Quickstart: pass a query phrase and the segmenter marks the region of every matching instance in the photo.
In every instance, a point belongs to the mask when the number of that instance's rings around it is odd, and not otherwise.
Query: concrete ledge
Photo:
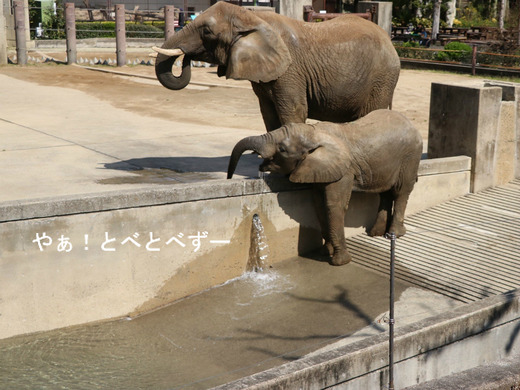
[[[117,191],[61,197],[50,199],[46,198],[23,201],[4,202],[0,203],[0,223],[4,222],[96,212],[188,202],[275,192],[291,191],[309,189],[310,185],[299,185],[291,183],[283,177],[266,175],[265,179],[243,180],[216,180],[198,183],[180,184],[157,189],[141,188],[135,190]],[[466,156],[458,156],[420,161],[419,176],[437,175],[468,171],[471,167],[471,159]]]
[[[0,283],[2,287],[0,338],[128,315],[137,315],[214,286],[241,275],[246,270],[251,244],[252,219],[255,214],[260,216],[270,249],[268,265],[317,249],[321,246],[321,237],[308,186],[296,185],[281,177],[269,176],[265,179],[247,180],[218,180],[152,189],[148,188],[60,198],[0,203],[0,239],[4,243],[0,249]],[[428,160],[420,164],[422,173],[409,200],[408,214],[423,210],[431,206],[469,193],[469,159],[463,156],[447,159]],[[376,194],[354,193],[345,220],[346,235],[359,234],[372,225],[377,211],[378,198]]]
[[[455,172],[469,171],[471,168],[471,158],[466,156],[454,156],[456,157],[451,157],[431,159],[421,161],[418,174],[421,176],[452,173]]]
[[[493,297],[457,308],[450,312],[400,328],[396,331],[394,359],[395,388],[402,388],[454,373],[463,371],[516,354],[520,351],[520,293],[518,290],[507,294]],[[220,390],[244,388],[257,390],[279,388],[321,389],[325,388],[360,389],[385,389],[388,384],[388,334],[383,334],[318,355],[303,358],[276,368],[262,372],[216,388]]]
[[[46,198],[23,201],[4,202],[0,203],[0,222],[12,221],[88,213],[115,210],[180,203],[259,194],[271,192],[278,192],[300,190],[309,187],[294,184],[281,177],[268,176],[265,180],[216,180],[198,183],[178,184],[159,189],[141,188],[134,190],[117,191],[61,197],[50,199]]]

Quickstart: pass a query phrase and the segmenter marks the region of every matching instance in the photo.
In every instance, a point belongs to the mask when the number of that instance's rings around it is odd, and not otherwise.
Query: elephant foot
[[[320,253],[324,256],[333,256],[334,250],[334,249],[331,243],[329,242],[325,242],[325,243],[322,247]]]
[[[384,236],[386,232],[386,224],[377,224],[372,227],[372,228],[368,233],[368,235],[372,237],[377,236]]]
[[[332,257],[331,264],[337,266],[339,266],[347,264],[352,260],[351,256],[349,252],[345,250],[345,251],[335,253]]]
[[[392,224],[392,225],[388,231],[388,233],[392,234],[393,232],[397,238],[405,235],[406,233],[406,229],[404,225],[405,224]]]

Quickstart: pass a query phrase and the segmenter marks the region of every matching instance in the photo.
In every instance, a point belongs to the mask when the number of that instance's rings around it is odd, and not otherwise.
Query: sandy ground
[[[95,66],[89,68],[46,63],[21,67],[12,65],[0,67],[0,73],[13,77],[44,85],[77,89],[103,100],[118,108],[132,111],[138,114],[190,123],[256,130],[263,130],[264,128],[257,101],[248,81],[225,80],[216,76],[216,68],[192,68],[192,84],[182,91],[171,91],[164,88],[156,81],[153,66],[138,65],[118,68],[114,66]],[[402,70],[394,98],[393,108],[403,113],[416,125],[425,139],[427,139],[431,83],[478,83],[484,79],[467,75],[415,70]],[[101,70],[142,76],[144,77],[129,77],[119,74],[102,72]],[[206,83],[223,86],[227,88],[218,88],[201,85]]]

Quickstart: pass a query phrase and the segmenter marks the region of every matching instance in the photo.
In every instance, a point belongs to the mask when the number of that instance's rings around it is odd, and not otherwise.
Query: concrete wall
[[[518,159],[520,148],[520,126],[519,122],[520,114],[520,85],[511,83],[498,83],[490,82],[473,86],[463,86],[432,83],[431,95],[428,148],[428,154],[429,158],[465,155],[472,157],[472,193],[497,185],[504,184],[520,175],[520,171]]]
[[[14,16],[12,7],[10,5],[10,1],[3,1],[2,3],[5,23],[7,47],[16,47],[15,26]]]
[[[374,5],[376,8],[376,23],[386,31],[390,36],[392,29],[392,2],[370,1],[360,1],[357,8],[357,12],[362,13],[366,12],[367,9],[371,9]]]
[[[14,48],[16,47],[16,42],[15,23],[13,11],[9,0],[4,0],[2,3],[4,15],[5,25],[6,39],[7,47]],[[28,0],[24,0],[25,20],[26,34],[26,48],[34,48],[34,41],[31,40],[30,37],[29,11]],[[0,39],[1,42],[1,36]]]
[[[286,16],[302,21],[304,20],[303,11],[304,6],[312,6],[312,0],[279,0],[279,13]]]
[[[0,65],[4,65],[7,64],[7,31],[6,20],[4,14],[8,13],[3,0],[0,4]]]
[[[308,187],[294,186],[283,178],[266,180],[218,180],[195,184],[170,186],[157,190],[146,189],[75,197],[4,203],[0,204],[0,282],[2,286],[0,338],[144,312],[224,282],[244,273],[248,257],[253,214],[260,215],[270,248],[269,262],[274,263],[320,247],[321,241]],[[470,159],[466,157],[422,161],[419,180],[409,202],[409,213],[420,211],[433,205],[469,193]],[[355,193],[345,220],[347,235],[363,232],[373,222],[377,207],[377,196]]]
[[[520,353],[520,290],[511,293],[497,296],[459,307],[447,313],[434,317],[397,329],[395,333],[394,372],[394,384],[396,389],[403,389],[413,385],[463,371]],[[388,388],[388,334],[382,334],[314,356],[305,357],[296,361],[239,380],[216,388],[222,390],[254,387],[255,390],[282,389],[305,389],[382,390]],[[499,387],[504,390],[514,387]]]

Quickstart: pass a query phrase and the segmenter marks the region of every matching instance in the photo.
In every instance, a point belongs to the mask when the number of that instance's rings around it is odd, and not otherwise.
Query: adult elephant
[[[356,16],[346,15],[321,23],[309,23],[292,19],[269,11],[255,12],[224,2],[218,2],[165,42],[161,48],[154,48],[158,53],[155,69],[158,80],[167,88],[177,90],[184,88],[191,79],[190,60],[204,61],[218,64],[218,75],[239,80],[244,79],[251,81],[253,89],[259,100],[261,112],[268,132],[288,123],[304,123],[307,118],[337,122],[353,121],[373,110],[390,106],[400,70],[400,61],[387,33],[375,24]],[[184,54],[182,73],[176,77],[172,72],[172,67],[177,58]]]

